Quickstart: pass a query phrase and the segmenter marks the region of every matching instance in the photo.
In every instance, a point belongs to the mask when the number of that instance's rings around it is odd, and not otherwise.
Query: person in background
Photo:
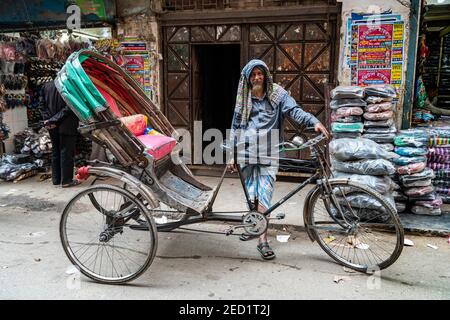
[[[43,85],[40,92],[39,103],[40,110],[43,118],[45,128],[48,129],[52,143],[52,181],[55,186],[61,185],[64,188],[71,187],[79,184],[80,182],[73,179],[74,173],[74,155],[76,142],[77,138],[79,121],[77,117],[66,104],[59,93],[53,80]]]

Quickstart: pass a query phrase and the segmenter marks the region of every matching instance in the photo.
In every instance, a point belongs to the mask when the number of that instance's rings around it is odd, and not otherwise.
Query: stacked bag
[[[427,167],[434,170],[435,176],[433,183],[436,192],[444,203],[450,203],[450,128],[442,127],[444,128],[434,128],[430,130],[430,145],[427,156]]]
[[[395,173],[395,168],[391,161],[398,156],[394,153],[386,150],[374,141],[363,138],[354,139],[348,138],[341,138],[330,141],[330,153],[333,178],[346,179],[365,185],[373,189],[382,194],[387,201],[395,208],[395,202],[392,191],[398,187],[389,176]],[[371,215],[370,208],[363,208],[368,210],[368,217]]]
[[[393,151],[394,149],[393,142],[396,135],[396,130],[394,118],[395,104],[393,101],[397,96],[395,89],[392,86],[386,85],[380,86],[370,86],[364,88],[367,106],[365,108],[363,116],[364,120],[364,133],[362,137],[372,140],[380,144],[389,151]]]
[[[410,211],[415,214],[432,215],[440,215],[441,211],[442,199],[437,195],[433,186],[432,181],[435,177],[434,171],[427,166],[428,143],[430,139],[429,134],[426,130],[420,129],[413,129],[409,130],[403,130],[394,138],[395,152],[399,157],[395,158],[394,162],[397,166],[398,179],[402,188],[402,192],[395,192],[396,205],[399,212],[405,211],[407,206],[410,206]]]
[[[392,152],[393,148],[388,148],[376,142],[392,142],[395,136],[393,113],[394,106],[392,101],[395,96],[395,88],[384,86],[375,86],[362,88],[357,86],[339,86],[332,90],[330,95],[331,99],[330,105],[331,111],[331,127],[334,139],[330,144],[330,153],[333,177],[358,182],[371,188],[380,193],[395,207],[395,201],[393,195],[393,190],[398,189],[398,185],[389,177],[395,173],[395,167],[391,161],[398,155]],[[371,216],[370,208],[363,208],[367,210],[367,218]],[[393,126],[394,134],[390,133]]]
[[[331,100],[330,104],[331,112],[331,128],[334,138],[360,138],[364,127],[362,121],[363,110],[368,104],[363,100],[364,96],[364,91],[362,88],[355,86],[339,86],[332,90],[330,94]]]

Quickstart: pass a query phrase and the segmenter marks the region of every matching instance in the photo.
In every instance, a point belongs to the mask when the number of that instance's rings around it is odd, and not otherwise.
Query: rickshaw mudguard
[[[128,185],[133,187],[141,193],[150,205],[152,209],[159,207],[159,202],[153,194],[149,187],[144,183],[132,175],[125,172],[121,170],[116,169],[107,167],[88,167],[87,174],[91,174],[104,176],[122,181]]]

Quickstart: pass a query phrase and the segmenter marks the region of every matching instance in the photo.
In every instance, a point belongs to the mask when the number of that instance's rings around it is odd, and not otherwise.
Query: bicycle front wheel
[[[404,237],[403,229],[395,209],[382,195],[363,185],[348,181],[336,181],[330,180],[327,188],[319,186],[314,190],[306,207],[305,218],[305,223],[311,234],[328,255],[341,264],[355,270],[369,273],[386,268],[394,263],[400,255],[403,249]]]

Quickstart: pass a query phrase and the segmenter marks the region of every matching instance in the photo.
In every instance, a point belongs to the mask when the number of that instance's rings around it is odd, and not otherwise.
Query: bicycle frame
[[[237,167],[237,171],[245,196],[247,205],[249,209],[244,211],[212,211],[212,207],[214,203],[215,195],[210,204],[210,210],[205,217],[191,217],[186,220],[157,225],[157,230],[163,232],[173,230],[183,225],[198,223],[208,221],[218,221],[241,222],[244,215],[250,212],[257,211],[256,204],[251,201],[248,191],[245,186],[245,183],[241,168],[238,164]],[[323,185],[328,185],[329,166],[326,160],[324,151],[319,147],[313,144],[310,148],[312,157],[316,164],[315,173],[310,177],[304,181],[293,190],[283,197],[264,212],[263,215],[267,217],[275,210],[289,199],[300,191],[308,184],[319,179],[323,179],[325,183],[320,183]],[[289,158],[279,158],[279,160],[295,163],[301,163],[305,161]],[[225,167],[215,193],[217,194],[224,179],[227,168]],[[296,148],[297,149],[286,149],[282,151],[301,150]],[[236,215],[236,213],[242,213],[242,215]]]

